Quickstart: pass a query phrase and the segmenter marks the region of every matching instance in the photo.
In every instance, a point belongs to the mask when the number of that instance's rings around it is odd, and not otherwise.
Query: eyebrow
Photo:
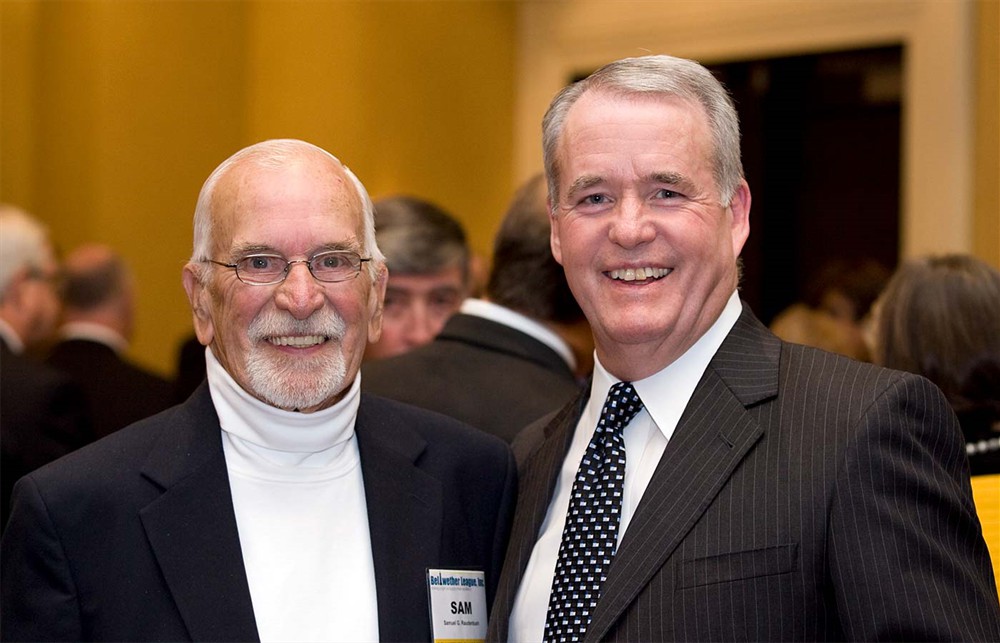
[[[660,183],[677,186],[683,188],[688,188],[693,184],[682,174],[675,172],[658,172],[645,176],[644,181],[651,183]]]
[[[575,179],[566,192],[566,198],[571,199],[580,192],[588,189],[605,181],[603,177],[595,175],[585,175]]]
[[[683,174],[676,172],[655,172],[643,177],[642,181],[646,183],[657,183],[675,186],[683,192],[688,193],[694,190],[694,184]],[[571,199],[579,193],[606,181],[603,177],[596,175],[585,175],[576,179],[570,186],[566,193],[566,198]]]
[[[266,254],[285,257],[285,255],[272,246],[265,244],[250,243],[237,246],[231,250],[231,256],[234,258],[257,254]],[[354,242],[335,242],[321,245],[313,249],[307,256],[312,257],[321,253],[333,251],[352,251],[362,255],[362,250],[358,244]]]

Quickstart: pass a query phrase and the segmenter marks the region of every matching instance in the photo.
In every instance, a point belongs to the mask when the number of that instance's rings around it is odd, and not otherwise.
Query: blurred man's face
[[[454,266],[434,273],[424,274],[390,274],[386,291],[384,316],[380,341],[370,344],[365,358],[376,359],[398,355],[430,342],[442,329],[446,322],[459,308],[467,293],[461,266]]]
[[[200,285],[190,264],[185,271],[185,285],[192,303],[199,341],[210,345],[216,358],[242,388],[268,404],[289,410],[316,411],[338,402],[357,374],[367,342],[379,338],[385,281],[384,269],[373,282],[364,263],[356,278],[336,283],[318,282],[304,264],[293,264],[283,283],[265,286],[242,283],[232,269],[213,265],[204,286]],[[325,250],[352,250],[365,257],[362,207],[358,196],[341,168],[330,159],[316,155],[273,169],[246,166],[234,168],[219,182],[214,201],[214,255],[210,258],[231,264],[250,254],[275,254],[290,260],[305,260]]]
[[[59,268],[50,249],[39,265],[28,268],[24,280],[20,283],[21,293],[20,297],[25,313],[25,318],[29,320],[23,340],[28,347],[43,343],[52,336],[59,321],[61,306],[59,291]]]

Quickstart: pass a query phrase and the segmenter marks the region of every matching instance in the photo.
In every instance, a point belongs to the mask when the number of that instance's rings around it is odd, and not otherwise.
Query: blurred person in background
[[[366,359],[378,359],[398,355],[428,343],[439,333],[450,316],[455,313],[472,290],[471,255],[464,229],[456,218],[434,203],[409,196],[397,196],[377,200],[375,204],[376,239],[385,256],[389,271],[382,334],[379,340],[369,345],[365,355]]]
[[[509,441],[527,424],[565,404],[580,391],[577,378],[588,375],[593,364],[593,341],[587,321],[568,287],[562,267],[552,258],[545,178],[541,173],[522,186],[512,200],[495,239],[492,265],[482,299],[468,298],[432,342],[395,357],[365,363],[364,390],[441,412]],[[395,278],[390,274],[390,289]]]
[[[0,530],[6,524],[10,509],[11,489],[20,477],[90,441],[92,436],[83,393],[69,376],[39,362],[24,353],[48,342],[58,320],[60,309],[58,288],[59,268],[45,227],[33,217],[11,205],[0,205],[0,441],[2,490],[0,500]]]
[[[125,356],[134,331],[135,284],[133,275],[122,257],[105,245],[89,244],[76,249],[63,260],[63,323],[47,359],[49,364],[73,376],[85,392],[96,438],[100,438],[133,422],[159,412],[172,404],[172,386],[166,379],[129,361]]]
[[[860,361],[870,361],[870,354],[861,329],[854,323],[835,317],[825,310],[815,309],[803,303],[796,303],[779,313],[769,325],[769,329],[780,338],[788,342],[806,345],[847,356]]]
[[[874,308],[874,352],[877,362],[888,367],[923,375],[940,387],[957,414],[966,439],[972,475],[1000,474],[1000,271],[982,261],[967,255],[952,254],[907,262],[898,269]]]
[[[891,274],[890,270],[874,259],[839,259],[827,263],[819,272],[808,288],[805,300],[808,305],[815,309],[824,311],[834,318],[857,326],[861,324],[885,286]]]

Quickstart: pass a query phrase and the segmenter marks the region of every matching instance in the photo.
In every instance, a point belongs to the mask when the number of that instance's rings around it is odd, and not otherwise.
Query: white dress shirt
[[[735,290],[718,319],[690,349],[660,372],[632,384],[645,406],[623,430],[626,453],[626,465],[622,509],[618,537],[620,543],[683,412],[709,363],[741,314],[742,306]],[[581,460],[594,433],[610,387],[620,380],[608,373],[595,355],[595,366],[589,399],[577,425],[555,487],[553,496],[513,604],[509,626],[508,640],[514,642],[542,641],[551,588],[572,488]]]
[[[24,350],[24,345],[22,340],[15,330],[4,320],[0,317],[0,337],[6,344],[13,354],[22,354]]]
[[[119,355],[124,354],[128,348],[128,341],[119,333],[104,325],[88,322],[77,321],[64,323],[59,329],[59,339],[64,340],[86,340],[106,345]]]
[[[341,402],[311,415],[280,410],[251,397],[226,372],[208,349],[206,355],[208,383],[223,431],[223,444],[240,541],[258,632],[262,641],[378,641],[378,620],[374,568],[359,452],[354,427],[360,400],[360,374]]]

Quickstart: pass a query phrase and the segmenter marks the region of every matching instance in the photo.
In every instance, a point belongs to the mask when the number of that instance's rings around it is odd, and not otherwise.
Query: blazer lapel
[[[763,327],[746,307],[739,320],[713,359],[695,390],[661,459],[621,543],[585,637],[589,641],[600,640],[660,568],[699,519],[739,464],[763,434],[763,429],[747,411],[747,407],[777,395],[780,342]]]
[[[507,552],[490,618],[491,626],[488,639],[494,641],[506,641],[508,636],[509,618],[520,582],[535,545],[541,525],[545,518],[557,478],[576,425],[590,392],[587,385],[576,399],[565,406],[544,429],[544,436],[537,450],[525,461],[519,483],[519,494]]]
[[[430,639],[429,618],[425,560],[440,560],[443,520],[442,493],[439,481],[420,470],[415,462],[427,445],[420,435],[395,422],[363,395],[356,424],[374,564],[378,610],[379,638],[383,641],[409,641],[415,638]]]
[[[202,386],[175,414],[176,426],[167,427],[160,442],[151,453],[143,469],[143,475],[163,489],[162,495],[139,512],[151,546],[189,633],[194,640],[238,641],[259,640],[241,549],[221,439],[221,428],[206,384]]]

